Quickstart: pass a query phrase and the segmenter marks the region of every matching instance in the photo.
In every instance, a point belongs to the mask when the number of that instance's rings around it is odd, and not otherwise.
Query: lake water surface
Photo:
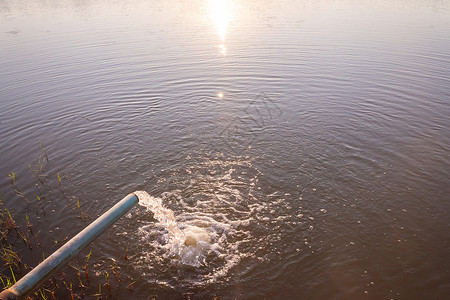
[[[132,297],[141,300],[155,295],[161,299],[185,298],[265,299],[445,299],[450,293],[450,2],[442,0],[308,1],[261,0],[117,1],[51,1],[2,0],[0,6],[0,190],[6,206],[23,215],[31,205],[15,197],[7,176],[15,171],[18,184],[28,199],[36,202],[36,183],[28,167],[45,148],[50,161],[45,172],[50,180],[60,174],[64,193],[50,189],[46,193],[45,211],[27,212],[40,225],[42,250],[47,255],[58,249],[53,240],[72,236],[130,192],[143,189],[173,212],[180,230],[196,239],[195,259],[173,255],[168,246],[168,230],[144,207],[137,207],[93,243],[94,269],[99,275],[115,263],[125,277],[135,281]],[[90,219],[77,218],[76,200]],[[39,249],[28,264],[35,265],[42,257]],[[129,260],[121,260],[127,247]]]

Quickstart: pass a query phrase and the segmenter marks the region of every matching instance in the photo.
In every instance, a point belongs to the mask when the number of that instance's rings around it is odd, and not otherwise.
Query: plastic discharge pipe
[[[11,287],[0,293],[0,300],[4,300],[23,299],[37,287],[43,283],[51,273],[57,270],[70,260],[104,231],[132,208],[139,200],[135,194],[131,193],[98,218],[75,236],[31,271],[24,276]]]

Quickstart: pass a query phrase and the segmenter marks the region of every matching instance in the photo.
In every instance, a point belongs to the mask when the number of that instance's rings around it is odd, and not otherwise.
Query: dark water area
[[[400,0],[396,1],[271,1],[231,0],[155,1],[22,1],[0,1],[0,191],[5,207],[30,216],[42,229],[40,240],[46,257],[58,248],[53,241],[71,237],[131,191],[144,190],[172,210],[181,229],[199,237],[204,233],[207,246],[199,265],[186,265],[168,254],[164,240],[167,232],[144,207],[137,207],[89,246],[96,259],[93,268],[99,274],[115,263],[125,277],[134,279],[134,299],[191,297],[211,300],[215,295],[227,299],[444,299],[450,294],[450,7],[449,1]],[[31,202],[36,202],[36,182],[28,169],[45,146],[49,159],[45,174],[54,181],[60,173],[64,195],[56,188],[46,191],[45,214],[15,196],[7,175],[15,171],[18,185]],[[76,200],[91,219],[77,218]],[[26,261],[35,266],[42,257],[40,251]],[[129,261],[120,260],[128,247]]]

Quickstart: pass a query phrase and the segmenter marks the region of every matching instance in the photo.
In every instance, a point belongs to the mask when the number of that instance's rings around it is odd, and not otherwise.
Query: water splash
[[[211,240],[210,234],[203,228],[196,226],[183,226],[183,230],[181,230],[177,222],[173,211],[167,208],[162,205],[162,199],[150,196],[146,191],[136,191],[135,193],[139,199],[139,204],[150,210],[154,214],[154,218],[167,230],[165,245],[168,251],[164,256],[172,259],[177,260],[183,264],[195,267],[198,267],[205,264],[205,258],[207,253],[211,248],[210,244]]]
[[[271,234],[268,239],[265,230],[270,222],[277,222],[271,210],[284,204],[272,200],[270,204],[266,203],[258,178],[262,173],[253,166],[250,158],[242,157],[227,159],[221,156],[193,159],[189,154],[182,169],[171,169],[162,174],[162,178],[172,178],[171,185],[167,186],[164,180],[160,182],[163,192],[157,197],[151,196],[144,192],[135,192],[143,206],[150,212],[139,216],[141,224],[136,233],[136,237],[140,240],[136,267],[142,277],[150,281],[177,289],[205,286],[219,282],[227,282],[245,270],[252,272],[254,262],[258,265],[265,260],[265,254],[261,254],[264,247],[274,248],[274,240]],[[242,268],[234,268],[242,263]],[[151,218],[153,212],[155,218]],[[286,220],[280,220],[283,224]]]
[[[179,228],[176,221],[173,211],[167,208],[163,207],[161,199],[150,196],[147,192],[143,191],[137,191],[133,193],[139,198],[139,204],[145,207],[149,210],[154,213],[154,218],[167,228],[169,236],[169,240],[173,242],[183,241],[185,237],[183,233]]]

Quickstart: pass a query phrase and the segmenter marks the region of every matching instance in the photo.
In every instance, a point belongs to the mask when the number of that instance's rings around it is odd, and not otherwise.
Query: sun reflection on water
[[[225,44],[225,40],[228,27],[233,17],[234,5],[235,7],[233,0],[208,0],[208,13],[213,22],[215,26],[221,41],[221,44],[219,45],[220,51],[222,55],[226,55],[227,51]]]
[[[218,34],[220,39],[220,43],[218,46],[221,56],[227,56],[227,48],[225,44],[226,36],[228,27],[234,16],[236,9],[236,5],[235,0],[207,0],[207,7],[208,15],[213,22]],[[224,92],[219,92],[215,95],[220,99],[224,97]]]

